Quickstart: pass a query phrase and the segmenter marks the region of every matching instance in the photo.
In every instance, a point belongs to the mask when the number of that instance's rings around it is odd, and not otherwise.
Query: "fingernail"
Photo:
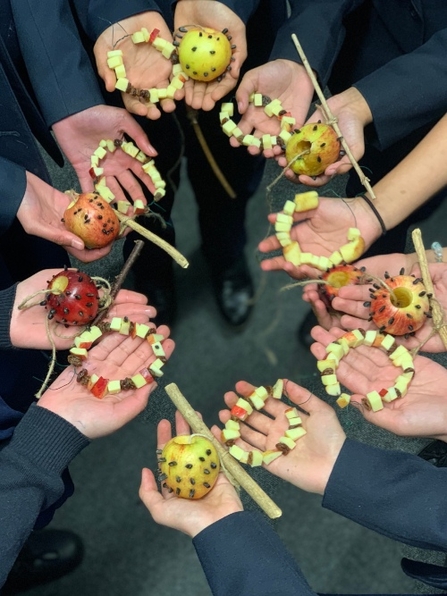
[[[84,243],[79,239],[73,239],[71,242],[71,247],[78,250],[83,250],[84,248]]]

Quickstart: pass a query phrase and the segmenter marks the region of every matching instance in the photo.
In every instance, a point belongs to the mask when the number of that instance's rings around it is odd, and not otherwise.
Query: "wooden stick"
[[[119,220],[148,240],[152,242],[170,255],[181,267],[186,268],[189,266],[188,260],[176,249],[167,242],[155,234],[139,224],[132,219],[115,209],[113,209]]]
[[[302,62],[309,76],[321,103],[321,107],[325,116],[327,123],[331,125],[337,134],[344,149],[351,163],[358,175],[362,184],[368,192],[373,200],[376,198],[375,194],[369,182],[369,178],[367,178],[354,157],[337,123],[337,119],[332,112],[327,102],[323,92],[315,76],[297,36],[293,33],[291,36]]]
[[[214,173],[217,178],[231,199],[235,199],[237,195],[225,177],[217,163],[210,149],[201,129],[197,119],[197,111],[187,106],[187,116],[192,124],[197,137],[208,162]]]
[[[235,479],[240,485],[271,519],[276,519],[282,515],[282,511],[233,457],[228,452],[214,436],[208,428],[198,416],[192,407],[180,391],[176,384],[172,383],[165,387],[166,392],[176,407],[188,423],[194,432],[206,436],[214,445],[223,464],[224,471],[230,480]]]
[[[422,239],[421,230],[418,228],[412,231],[412,238],[418,258],[424,285],[428,293],[432,294],[432,298],[430,298],[430,303],[432,307],[433,320],[434,326],[440,335],[446,349],[447,349],[447,330],[444,321],[444,312],[434,293],[434,288],[430,274],[425,250]]]

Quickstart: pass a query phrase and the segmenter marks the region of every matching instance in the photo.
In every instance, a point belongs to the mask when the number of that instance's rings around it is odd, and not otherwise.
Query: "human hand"
[[[366,420],[399,436],[436,438],[446,441],[447,399],[444,386],[447,381],[447,372],[445,368],[431,360],[418,355],[413,359],[415,372],[406,395],[389,403],[383,403],[383,409],[375,412],[370,411],[359,405],[360,411]],[[362,345],[349,351],[341,360],[337,368],[337,379],[352,393],[351,402],[359,404],[368,392],[392,386],[399,373],[384,351],[380,349]],[[317,326],[312,330],[311,335],[317,343],[312,344],[311,351],[318,360],[326,358],[325,347],[344,333],[339,329],[325,330]]]
[[[186,104],[195,109],[211,110],[217,102],[231,91],[237,83],[241,67],[247,56],[247,48],[245,26],[242,20],[230,9],[222,3],[217,1],[209,2],[209,0],[184,0],[177,2],[174,17],[174,24],[175,30],[182,26],[195,25],[212,28],[221,32],[224,28],[228,28],[228,33],[231,37],[231,44],[236,46],[232,55],[231,68],[225,75],[219,83],[217,79],[208,83],[194,80],[190,78],[184,85],[184,96]]]
[[[293,226],[290,233],[291,238],[299,243],[301,250],[319,256],[328,256],[341,246],[347,243],[347,232],[350,227],[357,227],[360,231],[365,244],[365,252],[381,234],[381,229],[375,217],[361,198],[347,199],[340,199],[320,197],[318,207],[312,210],[294,214],[294,222],[298,224]],[[312,270],[307,266],[296,266],[286,261],[282,255],[266,259],[261,262],[261,268],[265,271],[274,271],[283,270],[295,279],[301,279],[307,277]],[[268,253],[278,250],[281,246],[275,234],[260,242],[258,247],[261,252]],[[277,214],[273,213],[268,216],[271,225],[275,223]],[[314,270],[313,276],[319,274],[318,270]]]
[[[19,310],[19,306],[28,297],[47,288],[48,281],[61,270],[55,269],[48,269],[37,273],[18,284],[11,315],[10,330],[11,343],[18,348],[45,349],[51,349],[51,343],[46,330],[46,321],[48,312],[39,303],[45,298],[43,293],[30,301],[31,306]],[[106,321],[114,317],[127,317],[134,321],[145,322],[156,315],[156,309],[148,305],[146,296],[129,290],[120,290],[107,314]],[[80,334],[86,327],[77,327],[67,328],[55,322],[51,326],[51,337],[57,350],[69,349],[73,344],[74,337]]]
[[[262,107],[255,107],[249,100],[250,95],[254,93],[260,93],[273,99],[279,99],[283,108],[290,113],[296,120],[296,126],[300,127],[304,123],[311,104],[314,91],[312,84],[303,66],[293,61],[280,59],[267,63],[251,70],[246,73],[239,84],[236,95],[238,110],[242,117],[237,125],[244,134],[251,134],[259,138],[264,134],[277,135],[280,131],[280,121],[274,117],[268,117]],[[274,149],[264,150],[263,155],[268,158],[283,153],[277,145]],[[240,144],[235,137],[231,137],[230,142],[232,146],[236,147]],[[249,153],[258,154],[260,150],[255,147],[248,147]]]
[[[270,463],[266,469],[273,474],[306,491],[323,494],[331,472],[345,439],[345,435],[334,411],[330,406],[309,392],[309,390],[285,379],[284,382],[285,394],[302,412],[302,425],[307,433],[298,440],[294,449],[285,456],[280,457]],[[288,428],[288,420],[284,413],[290,406],[279,400],[269,397],[265,403],[264,412],[255,410],[248,418],[246,423],[240,422],[241,438],[235,442],[248,452],[254,448],[263,451],[274,449],[279,439]],[[236,392],[227,392],[224,397],[225,402],[229,409],[236,403],[238,396],[247,397],[257,388],[244,380],[236,384]],[[230,410],[224,410],[219,413],[220,422],[225,423],[230,417]]]
[[[369,290],[374,282],[367,274],[382,278],[386,269],[395,276],[402,268],[406,269],[410,263],[410,256],[403,254],[397,253],[390,255],[381,255],[357,261],[354,265],[356,268],[364,270],[364,283],[357,286],[349,285],[338,289],[338,293],[332,300],[330,309],[321,297],[321,287],[316,283],[310,283],[304,286],[302,297],[304,301],[310,304],[320,326],[327,330],[336,327],[347,329],[355,329],[361,327],[365,329],[376,328],[375,324],[368,322],[369,310],[363,304],[370,300]],[[352,316],[345,314],[349,312]],[[358,316],[354,317],[357,312]]]
[[[122,140],[124,135],[129,136],[140,149],[150,158],[158,154],[152,146],[143,130],[136,121],[125,109],[103,105],[97,105],[66,118],[54,124],[53,129],[61,148],[75,170],[83,192],[91,192],[94,188],[93,181],[89,173],[91,165],[91,156],[96,149],[101,139]],[[114,194],[117,200],[127,200],[123,191],[123,187],[133,201],[140,199],[146,204],[146,199],[142,189],[143,184],[153,195],[155,188],[151,178],[143,170],[140,162],[121,150],[117,150],[112,153],[108,152],[101,164],[104,170],[107,185]],[[78,258],[85,261],[82,257],[72,253]],[[104,254],[111,250],[109,246]]]
[[[346,329],[353,329],[361,327],[365,329],[377,328],[373,322],[368,322],[370,307],[364,305],[370,302],[369,290],[371,283],[361,286],[347,286],[340,288],[338,296],[332,301],[332,305],[340,314],[340,325]],[[359,261],[356,265],[362,265],[366,267],[366,272],[383,279],[386,270],[391,277],[398,274],[401,270],[405,270],[406,274],[420,278],[420,269],[417,263],[413,263],[413,255],[394,254],[373,257]],[[400,336],[396,337],[396,343],[402,344],[409,349],[417,348],[424,341],[424,352],[445,352],[445,347],[439,334],[434,331],[432,318],[427,318],[423,326],[412,335],[407,338]],[[436,298],[445,313],[447,311],[447,265],[443,263],[429,263],[429,270],[433,284]],[[322,325],[327,329],[327,325]]]
[[[213,487],[202,499],[192,500],[177,497],[164,488],[159,492],[154,475],[151,470],[144,468],[142,472],[142,477],[139,495],[156,523],[181,531],[193,538],[204,529],[230,514],[243,510],[243,506],[234,488],[222,471]],[[162,449],[172,436],[170,423],[166,420],[161,420],[158,426],[157,440],[157,448]],[[189,426],[180,414],[176,411],[176,435],[190,434]]]
[[[327,102],[338,123],[341,132],[352,154],[357,161],[364,155],[364,127],[372,121],[372,114],[366,101],[356,88],[352,87],[339,94],[328,98]],[[289,180],[309,186],[322,186],[328,183],[333,176],[343,174],[349,171],[352,165],[348,156],[344,155],[341,159],[327,167],[324,173],[314,178],[303,175],[297,176],[289,167],[284,174]],[[306,122],[310,123],[320,121],[324,122],[325,118],[321,109],[316,109]],[[287,167],[287,162],[285,156],[280,156],[277,163],[282,167]]]
[[[145,408],[150,394],[157,385],[156,380],[138,389],[122,391],[116,394],[109,394],[101,399],[96,398],[83,384],[76,382],[76,369],[72,366],[68,366],[42,395],[37,404],[54,412],[72,424],[89,439],[93,439],[105,436],[119,429],[136,416]],[[122,379],[133,376],[153,362],[156,358],[150,345],[146,340],[137,337],[133,338],[115,332],[104,336],[98,344],[89,350],[88,359],[82,364],[90,376],[92,372],[109,379]],[[174,342],[170,339],[164,339],[162,344],[168,359],[174,350]],[[161,325],[156,331],[168,338],[169,328]]]
[[[94,46],[94,53],[99,76],[103,79],[107,91],[113,92],[115,88],[116,78],[115,72],[107,66],[107,53],[111,50],[120,48],[123,52],[123,60],[126,71],[126,77],[134,87],[138,89],[167,88],[172,71],[172,63],[149,43],[134,44],[129,36],[145,27],[151,33],[155,28],[160,31],[159,36],[163,39],[172,43],[172,34],[162,16],[157,11],[146,11],[125,19],[108,27],[98,38]],[[161,114],[159,107],[153,103],[140,101],[139,97],[134,97],[128,93],[122,93],[123,103],[129,112],[154,120],[160,118]],[[172,112],[175,108],[175,102],[171,99],[165,99],[160,102],[161,109],[166,112]],[[182,93],[178,91],[175,99],[181,99]]]

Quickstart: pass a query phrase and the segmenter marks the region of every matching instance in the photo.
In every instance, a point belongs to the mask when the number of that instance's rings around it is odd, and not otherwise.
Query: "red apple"
[[[375,283],[371,292],[371,307],[370,318],[377,326],[381,333],[385,332],[397,336],[408,335],[412,334],[422,327],[430,313],[431,309],[428,295],[421,279],[417,278],[413,275],[398,275],[394,277],[385,277],[385,286]]]
[[[330,125],[322,123],[311,123],[303,126],[301,129],[294,132],[286,144],[285,151],[286,158],[288,163],[292,162],[290,167],[297,175],[317,176],[323,173],[329,165],[337,161],[340,153],[340,142],[335,131]]]
[[[81,238],[88,249],[101,248],[110,244],[117,238],[120,230],[120,223],[112,207],[97,193],[74,193],[72,201],[65,211],[63,220],[65,224],[66,228]]]
[[[321,300],[325,303],[328,308],[331,307],[332,300],[337,296],[340,288],[349,285],[357,285],[362,283],[364,278],[364,269],[360,269],[350,264],[344,264],[333,267],[319,277],[328,283],[324,284],[319,284],[318,289]]]
[[[57,274],[48,282],[46,299],[41,304],[49,311],[48,318],[67,325],[84,325],[92,322],[98,311],[99,305],[99,297],[96,285],[89,275],[78,270],[72,269],[65,269]]]

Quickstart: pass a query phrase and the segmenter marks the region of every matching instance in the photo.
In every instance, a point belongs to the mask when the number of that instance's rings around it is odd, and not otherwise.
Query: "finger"
[[[153,472],[146,468],[142,468],[142,473],[139,491],[139,496],[142,501],[154,518],[155,511],[161,506],[164,501],[163,497],[158,490],[157,484]]]
[[[310,415],[317,412],[331,407],[307,389],[289,380],[285,379],[284,382],[284,393],[294,404],[298,406]]]
[[[117,295],[114,300],[114,305],[123,304],[134,304],[147,305],[147,297],[143,294],[130,290],[124,289],[120,289]]]
[[[245,380],[241,380],[236,383],[235,388],[237,393],[244,397],[248,397],[249,396],[255,391],[256,387],[250,383],[246,382]]]
[[[114,317],[120,317],[122,318],[127,317],[134,322],[145,323],[157,315],[154,307],[146,305],[127,303],[129,304],[119,304],[113,307],[109,310],[108,317],[109,320]]]
[[[258,244],[258,249],[262,252],[268,253],[269,252],[279,249],[281,245],[280,244],[276,235],[273,235],[265,239]]]
[[[132,200],[134,202],[139,199],[146,203],[146,199],[140,184],[137,179],[133,174],[131,170],[126,170],[121,172],[117,177],[117,179],[121,187],[124,188]]]
[[[184,418],[181,413],[177,410],[175,413],[175,421],[176,435],[189,435],[191,434],[191,430],[189,425]]]
[[[127,93],[122,93],[121,95],[125,108],[131,113],[142,117],[146,117],[147,113],[147,107],[136,98]]]
[[[172,432],[171,423],[166,419],[162,419],[157,426],[157,449],[163,449],[166,444],[172,437]]]
[[[112,248],[112,243],[105,247],[98,249],[89,249],[79,250],[71,248],[66,247],[67,252],[82,262],[89,263],[100,259],[104,257],[109,254]]]

